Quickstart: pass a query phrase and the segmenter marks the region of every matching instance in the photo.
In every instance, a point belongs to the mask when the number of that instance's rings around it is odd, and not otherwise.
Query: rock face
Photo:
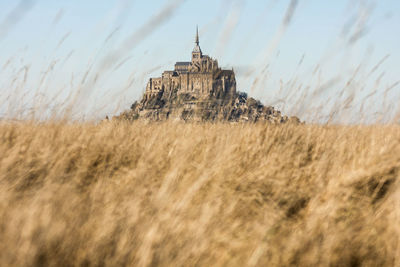
[[[140,102],[136,102],[132,105],[130,110],[124,112],[116,118],[132,121],[137,120],[159,121],[166,120],[181,120],[189,122],[221,121],[238,122],[251,122],[264,121],[274,123],[280,123],[291,122],[300,123],[299,119],[295,117],[282,116],[280,112],[272,107],[262,105],[260,101],[250,98],[244,93],[235,93],[235,95],[223,98],[212,96],[205,98],[197,98],[189,94],[179,94],[179,96],[176,91],[171,94],[167,94],[161,92],[157,95],[149,97],[145,96]]]
[[[192,52],[192,60],[189,62],[177,62],[173,71],[164,71],[161,77],[151,78],[147,84],[145,92],[141,101],[133,104],[130,110],[122,113],[117,119],[133,120],[142,119],[153,121],[157,121],[170,119],[188,121],[229,121],[236,122],[247,121],[251,122],[262,121],[267,121],[275,123],[282,123],[290,121],[295,122],[300,122],[296,117],[290,118],[280,115],[280,112],[271,107],[263,106],[260,101],[250,98],[244,93],[237,92],[235,74],[233,70],[224,70],[219,67],[217,61],[208,56],[203,54],[199,44],[198,30],[196,36],[195,46]]]

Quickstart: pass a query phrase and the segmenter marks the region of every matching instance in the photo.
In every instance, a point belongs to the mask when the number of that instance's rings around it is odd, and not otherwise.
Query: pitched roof
[[[176,65],[181,66],[186,66],[190,65],[191,62],[176,62],[175,66]]]

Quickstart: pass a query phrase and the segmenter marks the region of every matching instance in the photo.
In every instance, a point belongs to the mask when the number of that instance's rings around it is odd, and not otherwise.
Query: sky
[[[335,114],[334,121],[341,122],[374,121],[383,118],[387,121],[395,117],[399,111],[400,87],[397,83],[400,79],[400,0],[338,0],[332,1],[310,0],[150,0],[84,0],[24,0],[18,1],[0,0],[0,117],[9,116],[20,117],[35,113],[45,116],[70,109],[76,118],[87,119],[99,119],[109,115],[117,114],[128,108],[135,100],[139,100],[149,78],[160,76],[163,70],[172,70],[176,61],[189,61],[194,44],[196,24],[199,28],[202,52],[216,59],[223,68],[234,69],[239,90],[246,92],[250,96],[261,100],[264,104],[276,106],[285,114],[298,116],[305,121],[326,122]]]

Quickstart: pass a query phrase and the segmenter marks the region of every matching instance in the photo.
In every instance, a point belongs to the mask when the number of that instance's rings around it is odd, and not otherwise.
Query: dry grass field
[[[119,266],[123,265],[144,266],[400,266],[400,126],[328,126],[306,125],[228,124],[139,123],[104,122],[99,124],[2,122],[0,128],[0,266]]]

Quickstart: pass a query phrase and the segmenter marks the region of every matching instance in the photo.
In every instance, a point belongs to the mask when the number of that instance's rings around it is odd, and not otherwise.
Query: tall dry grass
[[[154,124],[105,122],[98,125],[89,124],[43,123],[13,123],[1,122],[0,127],[0,266],[122,266],[341,266],[400,266],[400,126],[342,126],[239,124],[194,124],[164,123]]]

